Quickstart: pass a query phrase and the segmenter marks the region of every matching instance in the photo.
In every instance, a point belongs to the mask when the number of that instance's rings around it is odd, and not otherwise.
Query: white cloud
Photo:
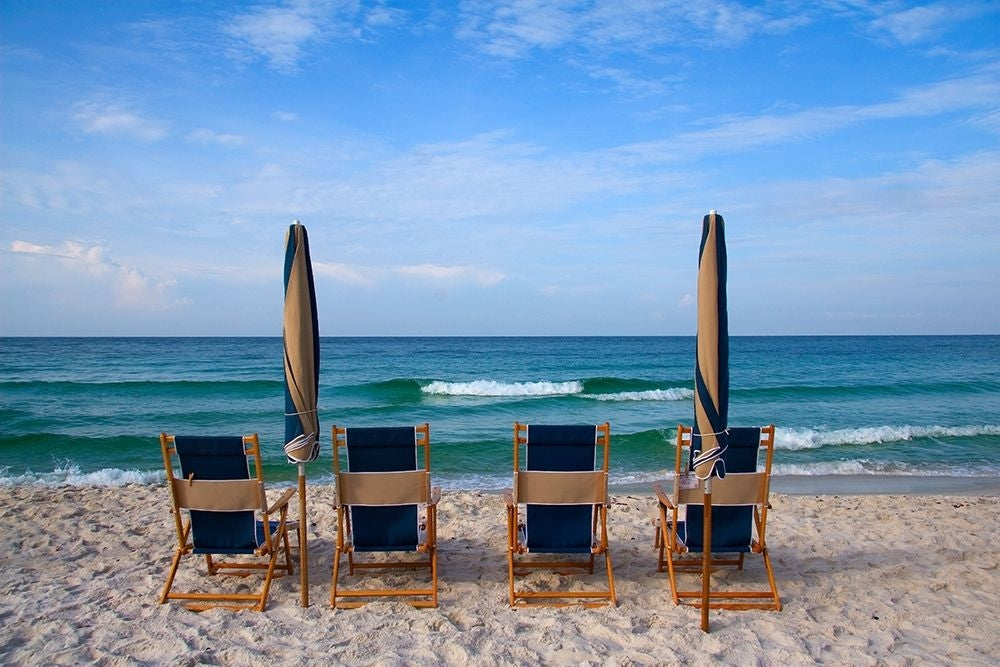
[[[939,250],[968,243],[970,238],[978,238],[980,247],[990,239],[1000,240],[1000,229],[993,223],[1000,198],[995,184],[1000,181],[1000,152],[983,152],[949,160],[926,160],[907,169],[864,178],[833,178],[794,182],[775,182],[766,186],[735,190],[733,197],[778,220],[798,220],[797,225],[821,230],[831,239],[842,233],[883,236],[887,239],[905,238],[908,242],[899,247],[925,252],[929,246]]]
[[[372,28],[389,27],[397,26],[405,22],[407,15],[405,11],[385,6],[384,2],[381,2],[368,12],[364,19],[365,25]]]
[[[933,40],[959,23],[979,18],[998,11],[996,3],[968,0],[964,2],[941,2],[922,5],[885,13],[873,20],[871,26],[877,33],[887,34],[900,44],[906,46]]]
[[[283,122],[293,122],[298,120],[298,113],[283,110],[279,110],[272,113],[271,116],[273,119]]]
[[[809,23],[811,19],[804,10],[787,14],[767,13],[768,8],[748,8],[737,2],[694,0],[682,3],[637,2],[611,3],[570,0],[509,0],[502,2],[487,0],[471,0],[462,3],[457,36],[487,55],[510,59],[525,58],[535,50],[582,49],[598,56],[607,52],[621,51],[643,54],[662,46],[712,44],[715,48],[738,45],[755,34],[785,32]]]
[[[313,261],[315,275],[331,279],[342,283],[371,288],[394,276],[403,276],[434,284],[474,284],[480,287],[492,287],[505,280],[505,275],[500,271],[468,265],[449,265],[426,263],[422,264],[385,267],[362,266],[318,261]]]
[[[206,144],[211,144],[229,147],[243,146],[246,142],[245,138],[239,135],[227,133],[221,133],[205,128],[200,128],[190,132],[187,136],[188,140],[195,143]]]
[[[396,154],[373,148],[355,155],[339,155],[331,162],[329,148],[318,146],[298,151],[272,163],[234,189],[234,209],[246,215],[285,215],[289,209],[306,216],[319,215],[341,221],[361,221],[382,226],[420,220],[445,225],[472,218],[487,217],[514,220],[605,195],[632,191],[643,175],[619,169],[619,165],[608,162],[604,152],[554,155],[534,144],[516,141],[502,133],[487,133],[461,141],[418,145]]]
[[[177,285],[175,280],[160,280],[146,275],[140,270],[134,267],[119,266],[115,290],[117,305],[125,309],[144,310],[167,310],[186,303],[186,301],[173,299],[170,291]]]
[[[145,117],[116,104],[92,101],[85,101],[75,104],[73,118],[87,134],[95,134],[124,135],[150,142],[157,141],[167,136],[167,128],[163,122]]]
[[[265,57],[270,63],[272,67],[280,71],[295,71],[304,43],[314,40],[319,31],[311,12],[304,12],[295,7],[261,9],[235,17],[226,28],[226,32],[244,43],[248,49]]]
[[[14,204],[33,210],[45,210],[64,219],[68,216],[97,216],[113,218],[150,207],[152,196],[151,190],[135,180],[132,174],[112,169],[98,169],[91,164],[65,160],[55,162],[43,171],[13,170],[0,172],[0,205]]]
[[[467,265],[454,265],[450,266],[430,264],[401,266],[395,269],[397,273],[407,276],[436,282],[457,283],[467,283],[471,282],[484,287],[491,287],[503,281],[505,277],[502,272],[488,269],[483,269]]]
[[[551,48],[564,44],[573,37],[579,17],[574,10],[572,1],[537,2],[533,1],[498,3],[487,0],[462,2],[461,11],[462,15],[458,36],[471,42],[486,55],[507,58],[522,58],[535,48]]]
[[[922,40],[941,31],[943,26],[954,9],[953,4],[950,9],[942,5],[926,5],[911,8],[885,15],[875,20],[872,25],[876,30],[888,32],[901,44],[911,44]]]
[[[10,251],[18,253],[31,254],[38,254],[42,255],[47,254],[53,254],[51,247],[31,243],[17,240],[16,240],[11,243]]]
[[[93,274],[103,274],[107,272],[108,264],[103,258],[104,248],[100,246],[92,246],[88,247],[80,243],[68,240],[64,242],[62,248],[36,244],[19,240],[11,242],[10,250],[16,253],[51,257],[78,262],[78,265]]]
[[[314,261],[313,268],[316,275],[332,279],[338,282],[366,287],[373,287],[379,278],[377,272],[364,268],[351,266],[346,264]]]
[[[162,279],[147,275],[139,268],[118,263],[106,257],[106,249],[99,245],[86,245],[76,241],[65,240],[60,247],[44,245],[16,239],[10,246],[10,251],[14,254],[54,259],[73,275],[68,280],[78,280],[81,274],[89,276],[92,280],[109,288],[115,305],[125,310],[157,311],[171,309],[187,303],[186,299],[175,299],[171,293],[177,282],[172,279]],[[54,270],[53,264],[47,264],[46,270],[50,277]]]
[[[651,79],[638,76],[628,70],[619,67],[601,66],[586,66],[585,68],[590,76],[595,79],[611,80],[622,92],[638,98],[650,96],[661,95],[667,91],[667,86],[665,80]]]
[[[276,6],[259,5],[250,11],[237,15],[223,26],[223,31],[235,40],[234,54],[245,60],[264,58],[274,70],[285,73],[295,73],[308,48],[337,37],[357,38],[359,29],[351,25],[357,14],[357,4],[349,0],[293,0]]]
[[[985,109],[993,110],[1000,95],[1000,71],[991,68],[976,74],[932,83],[907,89],[890,100],[865,106],[847,105],[809,109],[784,115],[768,114],[753,116],[726,116],[706,119],[701,122],[708,128],[681,133],[669,139],[623,146],[615,150],[622,159],[653,162],[665,162],[689,159],[711,154],[742,151],[751,148],[829,133],[850,126],[872,121],[925,117],[946,113],[965,111],[970,113]]]

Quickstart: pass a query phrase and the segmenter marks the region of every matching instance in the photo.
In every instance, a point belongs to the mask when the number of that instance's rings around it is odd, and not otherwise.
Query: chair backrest
[[[596,506],[606,502],[610,441],[610,426],[606,423],[602,425],[529,425],[514,423],[514,440],[515,502],[525,503],[525,543],[529,550],[553,553],[583,553],[591,551],[593,543]],[[520,448],[524,446],[524,469],[520,470]]]
[[[181,509],[190,513],[192,545],[194,553],[223,554],[251,553],[269,541],[269,531],[265,528],[258,530],[256,512],[266,512],[259,441],[256,435],[211,437],[199,436],[172,436],[161,434],[161,443],[168,480],[174,505],[176,525],[181,539]],[[174,475],[172,455],[176,455],[180,465],[181,477]],[[252,460],[255,466],[252,474],[250,465]]]
[[[712,552],[746,552],[751,551],[754,537],[754,506],[759,507],[765,519],[774,441],[774,425],[759,428],[731,427],[728,431],[728,445],[722,457],[726,473],[726,478],[713,480],[712,527]],[[704,507],[700,485],[682,501],[688,506],[682,538],[689,550],[698,551],[704,547]],[[676,470],[679,476],[687,475],[691,479],[693,452],[700,449],[700,436],[692,433],[690,427],[678,426]],[[759,461],[762,449],[765,454],[762,468]],[[681,456],[686,449],[687,457]]]
[[[416,549],[420,539],[418,517],[419,503],[427,503],[430,491],[430,447],[429,424],[415,427],[333,427],[334,472],[337,479],[338,503],[349,507],[354,548],[359,551],[391,551]],[[345,449],[347,470],[341,470],[341,446]],[[420,447],[423,451],[422,461],[418,454]]]

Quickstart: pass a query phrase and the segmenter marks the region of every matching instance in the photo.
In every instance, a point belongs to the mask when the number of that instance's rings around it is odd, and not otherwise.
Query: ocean
[[[672,468],[675,425],[693,420],[694,337],[509,337],[331,338],[321,340],[320,411],[322,447],[319,460],[306,466],[310,482],[331,482],[330,426],[353,426],[431,424],[434,482],[446,488],[494,490],[511,484],[512,423],[611,423],[612,485],[634,485],[665,478]],[[117,485],[163,481],[158,434],[261,434],[268,482],[291,483],[297,470],[284,459],[282,342],[280,338],[1,338],[0,343],[0,484]],[[740,337],[731,337],[730,426],[776,424],[776,476],[879,476],[1000,478],[1000,336],[866,336]]]

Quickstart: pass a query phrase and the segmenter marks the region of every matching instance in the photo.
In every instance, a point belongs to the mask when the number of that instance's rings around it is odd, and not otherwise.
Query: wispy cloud
[[[474,283],[480,286],[490,287],[502,282],[506,276],[501,272],[467,265],[455,266],[447,266],[431,264],[422,264],[397,267],[394,271],[402,275],[435,282],[454,284],[466,283]]]
[[[378,148],[349,159],[348,170],[340,160],[330,163],[328,150],[319,146],[306,151],[299,150],[237,186],[235,208],[248,214],[276,214],[290,210],[301,211],[303,215],[320,213],[338,220],[407,222],[412,221],[436,221],[444,224],[483,217],[515,218],[563,208],[567,203],[585,201],[603,193],[622,193],[634,189],[642,175],[618,170],[616,165],[604,162],[602,153],[555,155],[543,148],[499,132],[474,136],[464,141],[421,144],[394,154]]]
[[[691,159],[709,154],[741,151],[751,148],[831,133],[846,127],[868,122],[921,117],[963,111],[976,115],[984,109],[994,110],[1000,95],[1000,70],[989,68],[975,74],[914,87],[900,93],[893,99],[868,105],[846,105],[808,109],[788,114],[764,114],[753,116],[727,116],[703,119],[700,123],[708,127],[681,133],[669,139],[623,146],[616,150],[624,159],[655,162]]]
[[[221,29],[233,40],[230,53],[239,60],[250,61],[263,58],[273,70],[292,75],[298,71],[301,62],[311,51],[330,41],[363,39],[366,32],[398,26],[404,23],[407,15],[404,11],[389,7],[380,2],[366,9],[356,0],[290,0],[285,2],[260,4],[229,19]]]
[[[115,169],[96,168],[91,164],[65,160],[56,162],[38,171],[20,170],[0,171],[0,205],[16,205],[32,210],[41,210],[57,216],[99,216],[113,218],[132,212],[146,205],[149,189],[130,180]]]
[[[366,26],[375,29],[387,27],[397,27],[405,23],[408,19],[408,15],[406,11],[399,9],[386,6],[385,0],[379,0],[377,4],[373,7],[365,14],[363,19]]]
[[[321,7],[315,7],[310,3],[298,3],[277,7],[260,7],[232,18],[224,28],[224,32],[234,38],[241,53],[248,59],[256,56],[265,58],[273,68],[285,72],[296,71],[304,46],[317,40],[320,34],[320,21],[325,13]]]
[[[221,133],[205,128],[199,128],[187,134],[187,140],[194,143],[213,145],[217,145],[227,147],[237,147],[246,144],[246,139],[240,135],[229,133]]]
[[[491,56],[506,58],[517,58],[525,56],[534,49],[547,49],[562,45],[574,37],[580,19],[574,9],[574,1],[539,2],[535,1],[497,3],[486,0],[469,0],[461,4],[461,23],[457,33],[459,37],[472,43],[482,52]]]
[[[473,45],[477,50],[494,57],[513,59],[526,57],[535,51],[550,51],[562,48],[600,53],[606,50],[644,54],[653,49],[669,45],[712,44],[716,46],[736,46],[757,33],[785,32],[811,22],[804,9],[783,13],[772,7],[748,7],[738,2],[699,0],[681,3],[634,2],[614,3],[573,0],[509,0],[502,2],[470,0],[461,4],[460,19],[457,36]]]
[[[378,274],[372,270],[341,263],[314,261],[313,266],[315,273],[320,276],[331,279],[337,282],[365,287],[372,287],[378,282]]]
[[[928,247],[943,253],[947,248],[963,246],[972,237],[987,243],[1000,242],[1000,229],[991,222],[1000,199],[994,184],[1000,181],[1000,152],[986,151],[948,160],[924,160],[905,169],[859,178],[829,178],[795,181],[776,181],[769,185],[733,189],[732,198],[746,208],[746,214],[796,222],[798,228],[811,230],[831,241],[843,234],[852,236],[859,233],[870,238],[885,239],[887,245],[897,246],[893,253],[913,252],[926,258]],[[829,246],[817,244],[814,249],[820,253],[829,250]]]
[[[93,101],[81,101],[74,106],[72,117],[87,134],[103,134],[128,136],[147,142],[159,141],[167,136],[167,127],[164,122],[143,116],[136,112],[112,103]]]
[[[97,282],[108,285],[112,292],[115,305],[121,309],[156,311],[171,309],[186,304],[187,300],[174,298],[172,293],[177,283],[171,279],[161,279],[148,275],[136,267],[118,263],[106,256],[106,249],[99,245],[89,245],[66,239],[59,248],[16,239],[10,245],[10,251],[15,254],[53,259],[78,276],[84,275]]]
[[[962,3],[946,2],[939,2],[896,10],[892,4],[887,5],[890,9],[873,20],[870,27],[877,33],[888,35],[896,42],[903,45],[911,45],[927,41],[937,37],[961,23],[1000,11],[996,3],[971,0]],[[876,11],[882,11],[882,7],[876,7]]]
[[[314,271],[318,275],[341,283],[371,288],[395,276],[400,276],[439,286],[475,285],[481,287],[492,287],[503,281],[506,277],[502,271],[471,265],[447,265],[430,263],[382,267],[362,266],[340,263],[314,261]]]

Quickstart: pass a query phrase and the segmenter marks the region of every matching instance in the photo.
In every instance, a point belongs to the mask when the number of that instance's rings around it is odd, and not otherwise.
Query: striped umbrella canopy
[[[704,217],[700,248],[697,291],[698,297],[698,311],[695,380],[695,436],[700,436],[700,451],[694,462],[696,474],[703,480],[711,476],[724,476],[724,465],[721,457],[727,446],[729,387],[729,348],[726,286],[727,272],[727,259],[723,218],[714,211]]]
[[[285,386],[285,452],[289,462],[298,464],[299,503],[300,507],[299,527],[301,588],[302,606],[308,606],[308,567],[306,505],[305,464],[317,459],[319,452],[319,422],[317,409],[320,354],[315,290],[306,228],[296,220],[289,228],[286,236],[284,274],[285,293],[283,327]]]
[[[704,480],[701,630],[709,632],[712,514],[712,478],[726,476],[723,456],[728,444],[729,363],[727,299],[726,294],[727,260],[723,218],[713,210],[704,218],[699,255],[698,286],[698,313],[695,378],[695,423],[692,446],[699,440],[699,447],[693,454],[692,464],[698,478]]]

